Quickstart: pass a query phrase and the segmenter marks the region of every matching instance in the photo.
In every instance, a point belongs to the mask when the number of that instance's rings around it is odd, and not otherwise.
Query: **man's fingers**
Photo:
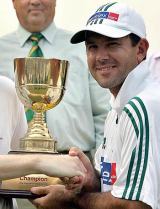
[[[84,166],[87,170],[88,171],[94,170],[93,169],[92,165],[88,157],[78,148],[73,147],[73,148],[70,149],[69,154],[71,156],[75,156],[79,157],[79,158],[82,162]]]
[[[69,155],[72,156],[78,156],[78,154],[81,150],[79,148],[73,147],[69,150]]]
[[[35,194],[41,195],[45,194],[44,195],[48,194],[49,190],[50,189],[46,186],[47,187],[33,187],[31,188],[31,192]]]
[[[78,184],[82,183],[83,179],[84,179],[83,176],[74,176],[76,177],[70,178],[69,183],[70,184]]]
[[[73,148],[70,149],[69,154],[71,156],[75,156],[79,157],[79,158],[82,162],[86,160],[87,158],[89,162],[89,159],[88,158],[83,152],[83,151],[78,148],[73,147]]]

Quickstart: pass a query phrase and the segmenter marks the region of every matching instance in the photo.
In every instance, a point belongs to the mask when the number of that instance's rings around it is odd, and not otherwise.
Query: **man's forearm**
[[[109,192],[105,192],[101,193],[87,193],[77,196],[74,201],[77,206],[82,209],[136,209],[151,209],[151,207],[146,204],[139,201],[127,200],[116,198]]]
[[[49,176],[60,177],[72,177],[78,175],[84,175],[85,170],[83,165],[80,160],[76,157],[72,157],[67,155],[38,155],[32,154],[34,155],[28,154],[21,155],[19,154],[15,154],[13,155],[0,155],[0,179],[4,180],[5,179],[14,178],[29,174],[39,173],[40,174],[45,174]],[[64,164],[66,168],[64,170]]]
[[[36,159],[35,156],[32,158],[31,159],[30,155],[22,155],[16,154],[18,155],[0,155],[0,179],[6,179],[18,177],[23,175],[32,174],[30,173],[35,173],[34,159]]]

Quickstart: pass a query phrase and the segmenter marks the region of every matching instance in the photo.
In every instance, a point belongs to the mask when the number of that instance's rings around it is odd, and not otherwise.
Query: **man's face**
[[[12,0],[14,7],[16,11],[17,16],[21,25],[27,30],[31,32],[39,32],[45,29],[52,21],[54,17],[55,13],[56,0]]]
[[[92,75],[99,84],[101,86],[104,88],[109,88],[115,97],[116,96],[128,74],[131,71],[142,61],[145,56],[146,51],[142,50],[141,47],[141,43],[139,43],[135,46],[132,46],[131,40],[130,40],[129,36],[124,37],[115,39],[104,36],[95,33],[91,33],[93,34],[89,36],[88,37],[86,41],[86,46],[88,65]]]

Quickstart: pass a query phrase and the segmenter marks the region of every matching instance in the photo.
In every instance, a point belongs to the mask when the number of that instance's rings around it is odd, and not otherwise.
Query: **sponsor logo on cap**
[[[110,12],[106,12],[102,11],[104,12],[98,12],[91,16],[88,21],[87,24],[88,24],[93,21],[101,19],[109,19],[114,21],[118,21],[119,15],[120,14]]]

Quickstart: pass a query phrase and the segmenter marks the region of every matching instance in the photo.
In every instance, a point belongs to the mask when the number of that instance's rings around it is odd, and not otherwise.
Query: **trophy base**
[[[61,180],[58,178],[54,177],[50,177],[43,174],[30,174],[32,175],[28,175],[17,178],[7,180],[3,180],[1,183],[0,190],[0,196],[6,197],[23,198],[34,198],[41,197],[41,196],[31,193],[30,189],[33,187],[47,186],[52,185],[59,184],[63,184]]]
[[[31,192],[27,190],[22,190],[24,191],[20,190],[14,190],[0,189],[0,197],[9,198],[14,198],[29,199],[33,199],[42,197],[44,195],[40,195],[34,194]]]
[[[8,154],[61,154],[55,151],[35,151],[21,150],[12,150],[11,152],[10,150]]]

